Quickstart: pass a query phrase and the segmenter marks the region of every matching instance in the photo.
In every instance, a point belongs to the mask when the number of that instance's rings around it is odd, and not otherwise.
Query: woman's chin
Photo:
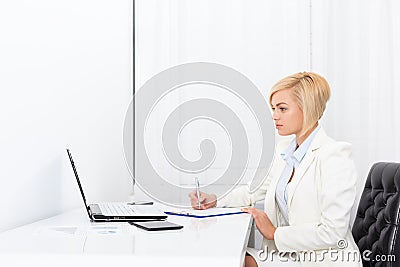
[[[287,133],[287,132],[282,130],[278,130],[278,134],[281,136],[286,136],[291,135],[291,133]]]

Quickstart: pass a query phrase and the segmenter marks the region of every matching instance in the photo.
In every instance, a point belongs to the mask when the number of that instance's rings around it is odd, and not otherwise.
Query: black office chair
[[[400,231],[399,227],[400,219],[400,163],[394,163],[380,162],[374,164],[371,168],[360,200],[354,224],[352,229],[352,233],[363,257],[363,266],[388,267],[400,267]]]

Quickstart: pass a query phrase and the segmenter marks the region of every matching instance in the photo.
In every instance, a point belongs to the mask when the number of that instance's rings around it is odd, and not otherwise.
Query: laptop
[[[71,153],[69,149],[67,149],[68,156],[79,187],[86,210],[91,221],[97,222],[118,221],[142,221],[163,220],[167,218],[167,215],[152,205],[132,205],[128,203],[124,203],[114,202],[93,204],[87,205],[86,199],[83,190]]]

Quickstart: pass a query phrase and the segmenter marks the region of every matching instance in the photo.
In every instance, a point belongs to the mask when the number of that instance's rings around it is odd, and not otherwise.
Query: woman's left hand
[[[251,214],[255,221],[257,227],[260,232],[265,238],[269,240],[273,240],[274,239],[274,235],[276,228],[271,222],[266,213],[262,211],[255,208],[242,208],[241,210],[250,214]]]

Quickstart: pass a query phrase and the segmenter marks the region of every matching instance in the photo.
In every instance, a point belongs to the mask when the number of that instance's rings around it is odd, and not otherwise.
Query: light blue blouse
[[[290,144],[281,154],[282,159],[286,161],[286,165],[283,171],[277,184],[275,198],[281,212],[288,225],[289,223],[288,208],[287,204],[288,200],[288,190],[289,180],[294,170],[298,168],[301,163],[311,144],[314,137],[320,128],[319,124],[302,144],[296,149],[297,144],[296,142],[296,137]]]

